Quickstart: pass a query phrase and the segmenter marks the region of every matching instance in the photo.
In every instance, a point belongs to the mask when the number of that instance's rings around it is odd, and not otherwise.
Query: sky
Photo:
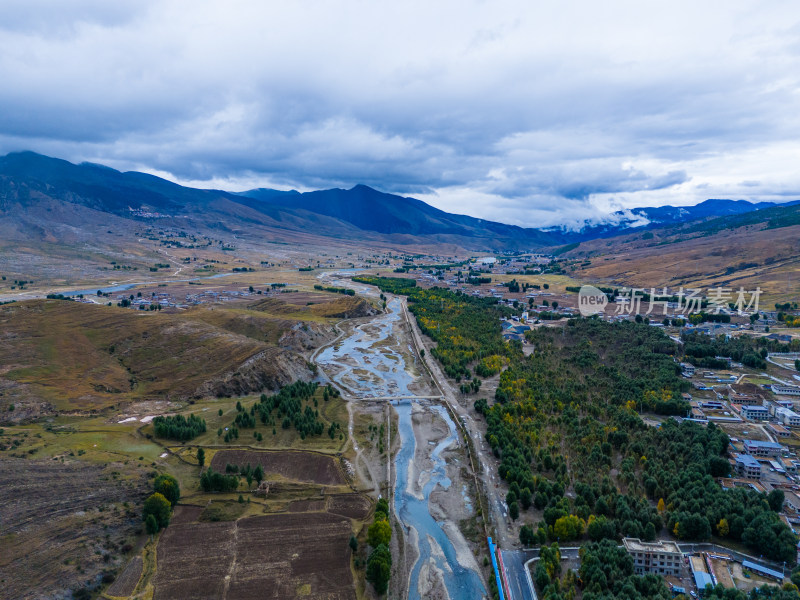
[[[307,190],[366,184],[383,191],[417,197],[443,210],[532,227],[607,221],[612,212],[641,206],[690,205],[711,198],[783,201],[800,198],[800,4],[796,0],[764,2],[728,0],[612,1],[326,1],[80,0],[3,0],[0,38],[0,154],[28,149],[75,162],[88,161],[160,175],[181,183],[238,191],[255,187]]]

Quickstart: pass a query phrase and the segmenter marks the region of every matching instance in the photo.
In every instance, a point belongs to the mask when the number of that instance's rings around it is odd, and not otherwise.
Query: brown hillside
[[[263,316],[227,315],[225,310],[212,311],[222,315],[212,317],[199,310],[175,314],[155,313],[47,299],[0,306],[0,389],[9,403],[15,403],[16,418],[24,418],[24,410],[95,410],[132,400],[158,398],[181,399],[211,395],[242,394],[277,387],[299,378],[304,379],[310,376],[305,360],[295,352],[280,348],[277,343],[281,336],[297,325],[296,321],[279,320],[274,322]],[[252,336],[243,334],[249,326]]]
[[[282,294],[278,297],[268,298],[249,305],[250,309],[276,315],[291,316],[297,318],[356,318],[375,314],[376,310],[363,298],[356,296],[345,296],[341,295],[297,292]]]
[[[707,289],[720,286],[737,289],[741,286],[750,291],[760,286],[764,293],[762,299],[770,303],[798,298],[800,294],[800,225],[767,229],[760,224],[708,233],[685,233],[673,229],[655,230],[649,235],[640,233],[582,243],[578,248],[566,254],[568,258],[588,259],[591,264],[577,267],[573,275],[585,280],[643,287],[687,287]]]

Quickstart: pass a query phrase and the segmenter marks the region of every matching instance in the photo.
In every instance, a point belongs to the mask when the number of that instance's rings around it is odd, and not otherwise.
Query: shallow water
[[[445,461],[441,456],[442,452],[457,440],[457,427],[443,406],[431,406],[449,427],[449,436],[434,447],[431,457],[433,464],[429,479],[422,490],[423,500],[416,498],[407,492],[409,469],[415,453],[416,444],[411,417],[413,400],[402,400],[393,402],[399,417],[399,431],[401,447],[395,459],[396,478],[395,493],[395,506],[398,517],[405,527],[413,527],[418,533],[420,557],[412,569],[408,599],[419,600],[418,583],[421,566],[433,555],[437,565],[443,572],[444,581],[451,600],[470,600],[484,596],[486,592],[477,573],[460,565],[457,560],[455,548],[440,525],[432,516],[429,509],[429,496],[438,484],[448,490],[452,484],[445,472]],[[408,388],[415,378],[407,372],[404,356],[383,343],[391,334],[394,324],[401,321],[401,303],[397,298],[388,303],[388,312],[377,317],[368,323],[358,326],[352,334],[319,353],[316,361],[333,380],[357,397],[414,396]],[[433,553],[428,535],[438,544],[442,551]]]
[[[413,381],[413,376],[406,371],[404,358],[382,343],[390,336],[395,323],[399,322],[401,303],[397,298],[388,303],[389,312],[378,316],[370,322],[357,327],[351,336],[343,339],[319,353],[316,361],[336,383],[349,390],[356,397],[377,397],[411,395],[408,387]]]
[[[443,556],[437,552],[433,554],[436,565],[442,570],[444,582],[451,600],[472,600],[486,593],[478,575],[473,570],[462,567],[457,561],[455,549],[441,526],[431,515],[429,509],[429,496],[438,484],[448,490],[452,484],[445,472],[445,463],[440,454],[457,439],[456,426],[445,409],[440,406],[431,406],[445,421],[451,433],[435,447],[431,457],[434,465],[430,473],[430,478],[423,488],[423,501],[408,493],[407,488],[410,464],[413,459],[416,445],[411,418],[413,401],[400,401],[394,405],[399,417],[399,430],[401,441],[401,448],[397,455],[395,463],[397,475],[395,489],[395,505],[398,516],[404,525],[412,527],[419,533],[419,558],[411,571],[408,599],[413,600],[420,599],[418,588],[420,568],[433,555],[428,535],[442,548]]]
[[[138,286],[165,283],[187,282],[226,277],[239,273],[219,273],[219,274],[182,279],[156,280],[135,282],[111,286],[80,290],[76,290],[65,292],[60,292],[62,295],[71,297],[81,295],[88,296],[95,295],[99,289],[105,293],[111,293],[130,290]]]

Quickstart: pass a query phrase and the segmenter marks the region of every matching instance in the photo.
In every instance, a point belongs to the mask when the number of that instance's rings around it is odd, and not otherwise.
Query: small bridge
[[[370,401],[382,401],[405,400],[439,400],[443,399],[443,395],[417,396],[411,396],[407,395],[399,396],[388,396],[366,397],[344,395],[342,396],[349,400]]]

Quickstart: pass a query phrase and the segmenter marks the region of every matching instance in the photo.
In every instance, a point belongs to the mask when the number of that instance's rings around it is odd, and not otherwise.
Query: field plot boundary
[[[122,572],[116,578],[109,588],[105,591],[104,596],[113,600],[123,598],[127,598],[133,594],[142,578],[144,571],[144,563],[142,555],[140,554],[133,557]],[[135,574],[136,579],[132,579]],[[123,589],[115,589],[119,587]]]

